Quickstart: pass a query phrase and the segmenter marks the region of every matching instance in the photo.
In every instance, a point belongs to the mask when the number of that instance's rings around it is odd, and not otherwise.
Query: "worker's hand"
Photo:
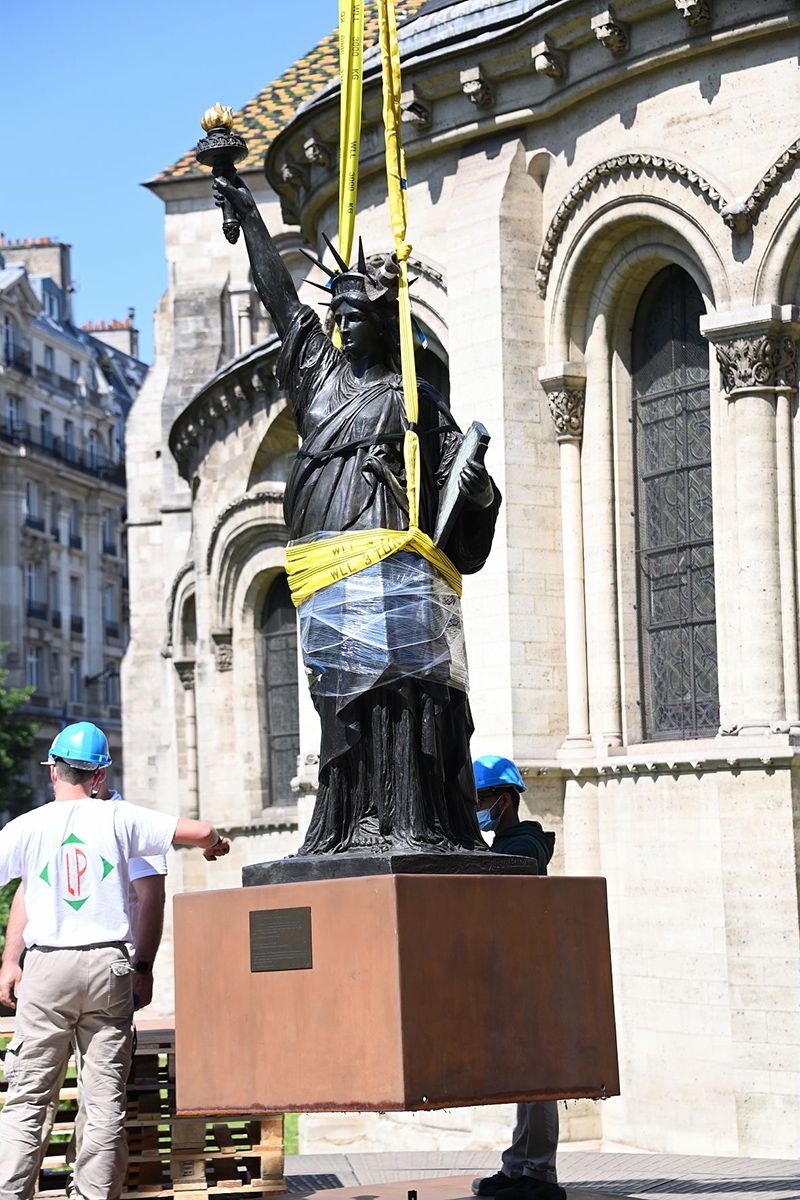
[[[477,509],[484,509],[490,506],[494,498],[494,491],[487,471],[484,465],[471,459],[462,469],[459,478],[459,489],[469,505]]]
[[[137,1011],[149,1005],[152,999],[153,981],[153,977],[151,972],[144,973],[134,972],[132,975],[132,989],[134,996],[134,1007]]]
[[[22,973],[19,963],[4,963],[0,971],[0,1002],[8,1008],[16,1008],[16,994]]]
[[[213,846],[203,851],[203,855],[206,860],[212,861],[227,854],[230,849],[230,840],[224,837],[220,837],[219,841]]]

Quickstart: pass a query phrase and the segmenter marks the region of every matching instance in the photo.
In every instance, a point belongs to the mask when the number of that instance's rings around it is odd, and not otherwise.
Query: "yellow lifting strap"
[[[364,0],[339,0],[340,126],[339,221],[339,251],[343,259],[349,263],[352,251],[357,203],[363,84],[364,8]],[[334,345],[341,347],[341,339],[338,327],[334,327],[333,336]]]
[[[369,529],[291,545],[287,548],[287,573],[293,602],[298,605],[323,588],[403,550],[414,552],[429,561],[453,590],[461,596],[461,575],[451,561],[419,527],[420,444],[416,428],[418,420],[418,398],[407,262],[412,248],[407,241],[407,178],[401,136],[401,75],[394,0],[377,0],[382,71],[387,184],[393,234],[399,267],[399,323],[404,404],[408,424],[403,445],[409,517],[408,530]],[[339,248],[342,258],[349,262],[354,231],[361,115],[363,34],[363,0],[340,0],[341,145],[340,149]]]

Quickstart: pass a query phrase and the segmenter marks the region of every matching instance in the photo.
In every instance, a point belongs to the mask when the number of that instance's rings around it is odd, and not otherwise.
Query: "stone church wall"
[[[477,753],[510,753],[526,771],[526,809],[558,834],[552,871],[607,877],[623,1094],[600,1105],[577,1105],[564,1113],[564,1137],[668,1152],[789,1157],[800,1140],[800,929],[798,925],[798,608],[796,343],[800,330],[800,212],[796,199],[796,60],[785,50],[799,18],[789,0],[618,3],[614,29],[591,25],[593,5],[579,0],[549,10],[500,43],[468,46],[434,69],[418,53],[407,80],[430,107],[430,123],[407,128],[414,312],[449,369],[453,412],[462,427],[480,418],[493,434],[487,462],[505,498],[487,568],[463,587]],[[268,346],[239,398],[239,364],[208,382],[223,365],[250,352],[245,316],[250,294],[244,250],[225,243],[205,182],[164,183],[170,284],[157,316],[157,359],[129,420],[131,636],[124,677],[127,799],[210,818],[235,834],[234,852],[219,865],[176,853],[170,889],[237,886],[242,864],[289,853],[299,844],[313,793],[318,727],[300,671],[299,802],[272,811],[264,805],[263,695],[254,626],[259,604],[282,559],[281,488],[263,465],[287,452],[287,424]],[[632,329],[642,291],[666,265],[683,269],[703,296],[708,352],[720,733],[678,741],[644,740],[634,521]],[[491,1111],[390,1117],[314,1116],[300,1126],[304,1150],[502,1145],[510,1115],[503,1106]],[[309,277],[298,246],[324,252],[320,234],[336,230],[334,183],[313,168],[293,226],[282,223],[277,196],[260,183],[259,201],[299,286]],[[387,248],[389,224],[378,139],[371,128],[364,139],[357,229],[370,252]],[[274,166],[298,160],[306,137],[339,119],[323,107],[298,114],[273,145]],[[158,1005],[171,1005],[169,931],[160,963]],[[485,83],[479,107],[458,81],[479,62]],[[168,446],[183,431],[184,479]],[[255,342],[271,333],[262,317]]]

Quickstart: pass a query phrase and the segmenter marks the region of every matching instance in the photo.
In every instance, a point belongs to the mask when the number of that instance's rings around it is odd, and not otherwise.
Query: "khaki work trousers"
[[[76,1193],[84,1200],[117,1200],[123,1187],[127,1162],[127,1147],[125,1137],[126,1087],[131,1058],[133,1002],[131,983],[132,966],[123,945],[73,949],[32,949],[26,957],[18,999],[14,1037],[6,1052],[5,1066],[8,1088],[5,1105],[0,1115],[0,1200],[23,1200],[34,1192],[40,1159],[42,1135],[52,1098],[61,1080],[74,1041],[81,1059],[81,1083],[86,1120],[74,1173]]]

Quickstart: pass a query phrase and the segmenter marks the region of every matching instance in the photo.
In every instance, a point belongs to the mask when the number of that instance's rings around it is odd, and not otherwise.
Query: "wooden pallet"
[[[247,1114],[221,1121],[217,1118],[182,1118],[175,1114],[175,1074],[174,1029],[160,1021],[137,1019],[138,1042],[129,1081],[126,1128],[129,1150],[129,1167],[122,1200],[148,1197],[154,1200],[202,1200],[206,1197],[268,1196],[287,1191],[283,1177],[283,1117],[278,1115],[266,1117]],[[40,1177],[38,1196],[45,1200],[56,1200],[67,1184],[68,1172],[65,1155],[77,1111],[77,1090],[72,1064],[59,1097],[57,1118]],[[0,1019],[0,1061],[13,1028],[13,1019]],[[0,1075],[0,1108],[6,1088]]]

